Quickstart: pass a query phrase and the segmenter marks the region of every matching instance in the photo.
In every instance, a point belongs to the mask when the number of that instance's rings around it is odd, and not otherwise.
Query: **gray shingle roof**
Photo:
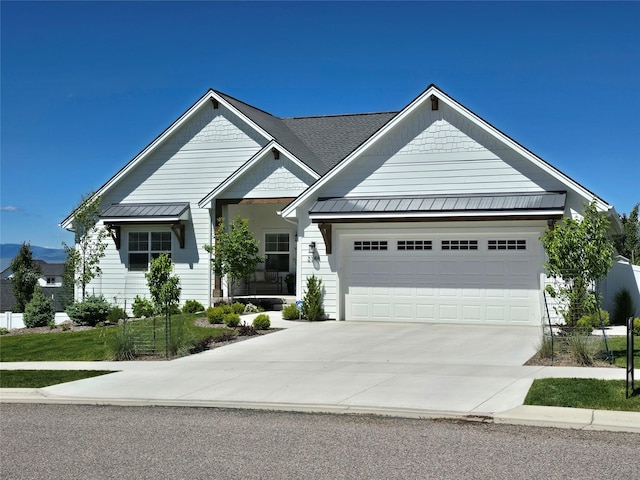
[[[362,197],[322,199],[315,202],[310,209],[309,214],[330,214],[349,215],[369,213],[403,213],[409,215],[413,213],[434,213],[449,212],[453,213],[478,212],[555,210],[563,212],[566,199],[566,193],[546,192],[539,193],[491,194],[457,195],[435,195],[396,197]]]
[[[274,139],[320,175],[324,174],[338,163],[391,119],[397,112],[286,118],[279,118],[219,91],[215,92],[271,135]]]
[[[395,116],[397,112],[306,117],[284,118],[283,122],[321,159],[328,168],[332,168]]]

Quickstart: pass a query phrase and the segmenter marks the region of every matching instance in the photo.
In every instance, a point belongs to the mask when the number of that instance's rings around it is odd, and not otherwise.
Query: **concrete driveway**
[[[169,362],[104,362],[89,364],[94,368],[117,368],[120,373],[45,388],[40,391],[50,397],[141,402],[183,402],[187,404],[212,404],[226,406],[256,405],[275,408],[292,405],[325,410],[384,411],[390,409],[422,410],[480,415],[503,411],[521,405],[537,367],[521,367],[534,353],[540,334],[539,328],[459,325],[326,322],[311,323],[282,321],[277,312],[271,312],[272,326],[286,326],[285,330]],[[78,363],[71,363],[67,368],[77,368]]]

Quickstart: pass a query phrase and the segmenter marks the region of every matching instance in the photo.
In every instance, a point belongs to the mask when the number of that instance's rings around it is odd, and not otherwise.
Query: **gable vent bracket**
[[[271,149],[275,160],[279,160],[280,158],[280,153],[275,147]]]
[[[215,98],[211,98],[212,106],[213,104],[213,109],[218,109],[219,107],[219,103]]]

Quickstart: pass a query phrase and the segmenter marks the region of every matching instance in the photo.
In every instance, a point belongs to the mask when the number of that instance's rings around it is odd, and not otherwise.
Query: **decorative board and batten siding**
[[[345,196],[449,194],[531,192],[566,190],[564,186],[497,139],[442,103],[439,110],[435,111],[425,108],[417,110],[375,143],[328,185],[323,190],[320,196]]]
[[[181,249],[175,235],[171,232],[172,258],[175,263],[175,274],[181,278],[182,300],[195,299],[205,305],[209,303],[211,287],[210,270],[208,255],[203,246],[211,242],[211,214],[209,209],[198,208],[198,202],[255,154],[267,142],[222,106],[215,111],[208,102],[199,109],[189,121],[170,136],[104,194],[102,200],[104,206],[119,203],[190,202],[190,218],[186,223],[185,249]],[[116,300],[121,305],[126,301],[129,308],[135,295],[149,296],[143,272],[128,271],[128,238],[129,232],[172,231],[168,225],[137,224],[123,227],[121,250],[117,250],[109,237],[105,258],[101,261],[102,276],[91,283],[88,291],[103,295],[110,301]]]

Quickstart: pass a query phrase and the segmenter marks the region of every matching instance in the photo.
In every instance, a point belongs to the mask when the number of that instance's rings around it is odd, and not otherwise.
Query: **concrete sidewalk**
[[[342,322],[290,322],[282,320],[278,312],[269,312],[273,326],[284,330],[172,361],[21,363],[3,363],[2,369],[114,369],[119,373],[33,390],[0,390],[0,401],[142,405],[203,406],[342,413],[364,413],[423,418],[456,418],[519,424],[640,432],[640,413],[523,406],[523,401],[534,378],[571,377],[625,379],[624,368],[574,368],[521,366],[534,353],[539,337],[538,328],[506,327],[356,323]]]

